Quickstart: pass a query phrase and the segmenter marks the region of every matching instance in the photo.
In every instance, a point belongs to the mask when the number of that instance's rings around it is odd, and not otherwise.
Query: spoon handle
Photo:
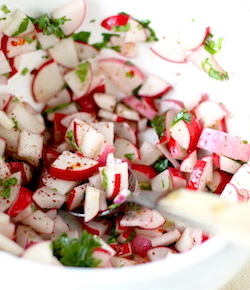
[[[193,191],[184,189],[180,189],[172,192],[165,197],[160,199],[155,208],[160,211],[163,216],[167,218],[171,217],[184,223],[204,230],[211,233],[224,235],[228,240],[233,242],[250,250],[250,206],[247,204],[239,202],[233,202],[222,199],[217,195],[210,193]]]

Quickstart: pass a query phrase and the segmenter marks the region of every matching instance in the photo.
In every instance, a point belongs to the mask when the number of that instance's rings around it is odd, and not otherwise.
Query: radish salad
[[[22,97],[0,92],[0,249],[16,256],[47,264],[83,267],[120,267],[140,264],[165,258],[171,255],[186,252],[208,239],[209,233],[165,219],[158,211],[124,201],[130,194],[128,176],[129,168],[136,174],[141,189],[165,193],[180,188],[186,188],[196,191],[210,191],[235,202],[247,202],[249,197],[249,166],[250,146],[247,141],[230,134],[226,128],[230,112],[223,104],[211,100],[208,95],[202,93],[192,106],[185,100],[178,100],[171,97],[171,92],[175,90],[175,85],[155,74],[146,72],[132,62],[139,52],[138,47],[144,47],[155,58],[179,64],[192,63],[216,82],[230,81],[229,73],[220,64],[216,57],[223,45],[223,37],[215,38],[211,27],[205,27],[194,24],[190,33],[178,33],[172,37],[159,38],[148,20],[141,20],[122,11],[103,19],[98,25],[102,29],[101,42],[90,43],[91,33],[82,29],[87,8],[84,0],[74,0],[68,4],[35,18],[18,9],[12,11],[7,5],[0,6],[0,89],[9,84],[18,74],[29,79],[34,106]],[[123,203],[121,210],[113,217],[99,218],[99,214],[105,210],[119,207]],[[67,212],[80,209],[85,212],[84,218],[77,218]],[[35,61],[36,67],[32,70],[23,65],[28,60]]]

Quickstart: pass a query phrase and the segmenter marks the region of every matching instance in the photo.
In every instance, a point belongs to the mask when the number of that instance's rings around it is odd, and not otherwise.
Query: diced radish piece
[[[209,156],[203,156],[201,159],[201,160],[206,162],[205,170],[206,172],[206,184],[208,184],[213,181],[213,173],[214,167],[213,156],[211,155],[207,155]]]
[[[250,154],[250,145],[245,142],[238,137],[236,137],[224,132],[209,128],[204,128],[201,133],[197,146],[199,148],[204,149],[210,151],[219,155],[223,155],[236,160],[240,160],[246,162],[248,162]]]
[[[99,66],[100,68],[105,74],[121,91],[127,95],[130,95],[134,89],[135,89],[140,85],[142,84],[144,79],[144,75],[142,71],[137,67],[131,63],[121,59],[115,58],[107,58],[99,60]]]
[[[195,229],[190,227],[186,227],[179,240],[176,242],[175,247],[179,252],[185,252],[191,249],[195,246],[200,245],[202,241],[202,230],[198,229]]]
[[[178,37],[174,35],[169,35],[171,36],[167,37],[161,39],[157,42],[150,48],[152,52],[163,59],[171,62],[180,63],[184,63],[186,60],[186,55],[184,51],[179,42]]]
[[[227,114],[227,113],[220,104],[217,103],[209,100],[201,102],[197,107],[196,106],[195,113],[198,119],[201,119],[202,123],[203,123],[204,127],[212,127],[214,126],[222,120]]]
[[[171,244],[176,242],[181,236],[181,234],[179,230],[178,229],[174,229],[174,230],[167,232],[163,234],[162,235],[151,239],[152,247],[162,246],[166,246],[171,245]]]
[[[18,222],[27,217],[34,212],[34,204],[32,203],[30,204],[26,207],[26,208],[21,211],[14,217],[13,216],[13,221],[16,222]]]
[[[117,122],[121,122],[125,121],[125,119],[117,114],[103,109],[100,109],[98,112],[98,117],[99,117],[105,120],[110,121]]]
[[[92,254],[93,258],[98,259],[96,260],[100,261],[100,262],[97,267],[104,268],[112,267],[111,261],[110,260],[112,256],[107,250],[101,248],[97,248],[95,249],[94,249]]]
[[[113,112],[115,108],[115,106],[117,102],[117,97],[113,95],[102,93],[95,93],[93,96],[94,100],[98,106],[99,107],[105,110]]]
[[[8,130],[12,129],[15,125],[14,121],[10,118],[8,116],[4,111],[0,109],[0,114],[1,124],[4,128]]]
[[[135,160],[135,163],[139,164],[148,165],[152,165],[162,156],[162,152],[153,144],[148,142],[142,142],[144,143],[140,146],[139,151],[140,158],[139,160]]]
[[[1,94],[0,97],[1,95],[0,102],[0,109],[5,110],[7,106],[13,98],[11,95],[12,94]]]
[[[142,115],[150,120],[152,120],[155,116],[158,113],[150,107],[143,99],[141,100],[133,96],[128,96],[130,97],[123,98],[122,101],[127,105],[135,110]]]
[[[11,72],[12,69],[11,68],[8,61],[7,62],[7,57],[6,59],[5,55],[1,49],[0,52],[0,75],[6,74],[10,72]]]
[[[132,18],[129,18],[127,25],[129,25],[129,29],[125,32],[125,41],[126,43],[137,42],[141,42],[146,41],[147,37],[144,27],[136,20]]]
[[[58,265],[56,266],[62,265],[57,258],[53,255],[52,246],[52,242],[50,241],[41,241],[43,242],[39,242],[32,245],[25,250],[22,255],[22,258],[37,262],[44,264],[53,265]]]
[[[32,214],[25,218],[21,221],[22,223],[29,226],[35,230],[36,232],[46,234],[52,234],[54,226],[54,222],[44,213],[40,210],[36,210],[36,211],[32,213]]]
[[[171,248],[163,247],[155,247],[147,251],[147,257],[148,257],[150,261],[156,261],[161,259],[165,259],[168,255],[173,254],[173,250],[169,249]]]
[[[55,177],[50,175],[51,174],[48,174],[44,176],[43,175],[42,180],[44,185],[51,189],[55,190],[60,194],[64,195],[73,189],[77,184],[77,182],[75,181],[69,181],[56,178]]]
[[[131,168],[136,176],[139,183],[145,183],[150,182],[150,178],[151,179],[157,175],[157,172],[153,167],[140,164],[132,164],[132,166]]]
[[[127,106],[121,103],[118,103],[116,107],[115,113],[120,117],[124,119],[126,119],[132,121],[137,121],[141,118],[140,117],[137,111],[135,111],[130,105],[130,108]]]
[[[186,187],[187,183],[186,179],[183,173],[178,169],[172,167],[168,167],[169,172],[171,180],[172,180],[172,185],[173,189],[183,188]]]
[[[121,189],[121,174],[114,170],[114,169],[107,167],[103,167],[105,168],[100,168],[100,172],[101,176],[102,184],[105,185],[103,189],[105,190],[107,195],[107,199],[113,199],[118,194]]]
[[[97,161],[101,166],[106,164],[106,162],[108,154],[116,152],[114,146],[107,142],[104,142],[102,146],[97,151],[93,159]]]
[[[64,17],[69,20],[59,26],[65,36],[68,36],[75,32],[80,26],[82,23],[85,17],[86,9],[86,5],[85,0],[74,0],[69,3],[65,5],[54,10],[51,14],[53,19],[59,19],[63,17]]]
[[[215,169],[213,173],[213,181],[208,184],[207,185],[210,190],[215,193],[220,194],[221,194],[226,185],[227,184],[229,183],[232,177],[232,175],[223,171],[219,170],[220,169]]]
[[[169,171],[170,170],[166,169],[165,170],[159,173],[153,178],[150,180],[151,184],[151,187],[153,191],[160,192],[166,192],[173,188],[171,187],[173,186],[171,182],[172,181],[170,175]]]
[[[18,9],[14,11],[14,12],[11,16],[12,20],[7,27],[3,30],[4,34],[10,37],[13,37],[26,35],[34,30],[35,28],[32,22],[31,21],[21,10]],[[19,33],[21,24],[24,23],[26,24],[22,26],[26,27],[25,28],[25,30]]]
[[[166,98],[162,98],[164,99],[157,100],[156,105],[157,103],[157,107],[159,114],[160,114],[164,113],[171,109],[173,109],[177,111],[178,112],[184,109],[184,105],[183,102],[179,101],[180,100],[175,100]]]
[[[62,179],[72,181],[80,181],[86,179],[92,175],[97,171],[98,163],[97,161],[92,160],[88,158],[86,158],[79,154],[70,152],[68,151],[64,151],[52,164],[50,168],[50,174],[60,179]]]
[[[2,40],[2,49],[8,58],[12,58],[14,57],[21,56],[21,55],[36,51],[37,47],[37,42],[36,35],[35,31],[30,33],[24,36],[16,37],[8,37],[5,35]]]
[[[237,173],[235,172],[240,168],[242,164],[238,162],[237,161],[222,155],[219,155],[214,153],[213,156],[213,161],[215,165],[216,166],[221,170],[231,174]]]
[[[152,240],[151,240],[148,238],[141,236],[137,234],[136,234],[132,241],[131,242],[134,253],[139,255],[143,257],[145,257],[147,255],[147,251],[151,248],[152,244]]]
[[[64,78],[66,82],[74,94],[73,96],[73,100],[77,100],[88,93],[90,87],[92,82],[93,75],[91,67],[89,63],[88,62],[84,62],[80,64],[73,70],[72,70],[64,75]]]
[[[129,123],[125,122],[120,122],[122,123],[115,123],[115,125],[114,130],[116,135],[121,138],[124,138],[130,141],[134,144],[136,144],[137,140],[135,131],[133,129]]]
[[[199,23],[195,22],[191,22],[188,24],[186,23],[185,27],[182,28],[179,33],[179,38],[180,44],[183,49],[183,50],[188,51],[193,50],[199,47],[204,42],[205,38],[209,35],[210,31],[210,27],[205,27]]]
[[[75,41],[75,45],[78,57],[80,61],[85,61],[91,58],[93,58],[99,55],[99,51],[93,46],[89,44],[83,42]]]
[[[115,143],[114,141],[115,151],[115,157],[122,159],[122,158],[126,157],[130,160],[138,159],[139,157],[139,151],[137,147],[131,142],[123,138],[116,138]]]
[[[99,220],[97,221],[93,220],[87,223],[83,222],[85,221],[81,221],[83,224],[83,226],[88,232],[93,234],[94,235],[101,237],[104,235],[107,230],[109,226],[109,223],[105,220]]]
[[[60,40],[60,39],[53,34],[47,35],[43,34],[43,32],[37,32],[37,38],[43,50],[45,50],[55,46]]]
[[[6,129],[0,125],[0,137],[4,139],[5,139],[6,143],[6,149],[10,151],[11,152],[16,152],[18,148],[18,145],[20,132],[19,130],[14,128],[9,130],[7,129]]]
[[[3,157],[6,149],[6,140],[2,138],[0,138],[0,157]]]
[[[3,12],[5,11],[1,11],[0,14],[0,16],[2,20],[0,22],[0,32],[2,33],[3,30],[12,22],[12,18],[11,13],[7,14]],[[1,40],[1,35],[0,38]]]
[[[193,170],[195,164],[197,160],[197,150],[194,150],[188,154],[182,161],[180,166],[180,170],[183,172],[186,172],[191,173]]]
[[[68,38],[62,39],[53,46],[52,48],[48,49],[48,51],[50,55],[56,62],[64,67],[71,69],[76,68],[79,63],[77,52],[73,38]],[[64,52],[67,51],[67,53]]]
[[[117,268],[129,266],[133,266],[139,264],[135,261],[127,258],[117,257],[115,256],[111,258],[111,263],[114,268]]]
[[[192,51],[192,53],[188,55],[188,59],[199,68],[209,74],[211,69],[217,72],[218,72],[221,77],[226,77],[227,73],[219,66],[211,54],[204,48],[204,44]]]
[[[33,96],[36,102],[45,102],[52,98],[53,97],[58,93],[59,93],[62,88],[64,84],[64,81],[58,66],[53,60],[49,60],[49,61],[42,65],[38,70],[34,77],[32,84],[32,88]]]
[[[126,14],[116,14],[118,15],[111,16],[105,19],[101,22],[101,26],[102,26],[108,30],[112,30],[114,26],[123,26],[127,24],[130,18],[130,16]]]
[[[162,96],[169,91],[172,87],[168,82],[159,77],[155,75],[149,75],[145,80],[138,92],[138,96],[143,97],[148,97],[157,98]]]
[[[21,256],[24,251],[24,249],[11,239],[1,234],[0,235],[0,248],[1,250],[12,254],[16,256]]]
[[[180,120],[175,123],[175,124],[170,127],[170,133],[174,140],[175,139],[182,148],[186,149],[188,153],[194,150],[196,147],[200,134],[200,128],[194,116],[191,116],[191,120],[187,122],[188,121]]]
[[[20,137],[17,151],[18,155],[26,160],[31,164],[37,166],[42,156],[43,144],[43,136],[40,134],[31,133],[31,132],[24,130],[23,129],[20,133]],[[33,145],[36,144],[35,146]]]
[[[90,125],[94,128],[101,134],[104,136],[104,140],[108,142],[109,144],[113,145],[114,141],[114,123],[112,122],[106,122],[103,121],[99,122],[91,122]]]
[[[174,167],[175,168],[179,169],[180,167],[180,163],[174,158],[172,156],[168,149],[164,145],[159,143],[158,145],[157,143],[157,147],[162,154],[171,162]]]
[[[39,134],[44,132],[45,131],[45,127],[44,120],[41,121],[41,120],[37,118],[37,116],[33,114],[26,108],[25,107],[24,103],[18,103],[14,108],[13,110],[9,112],[8,116],[13,120],[15,120],[16,123],[19,130],[26,130],[32,133]]]
[[[76,187],[68,194],[66,203],[67,207],[68,210],[72,210],[77,208],[81,206],[84,196],[86,188],[86,184],[84,184]]]
[[[197,160],[195,164],[192,172],[190,176],[187,184],[187,188],[193,190],[200,190],[204,191],[206,186],[206,182],[207,178],[206,173],[207,173],[205,169],[207,162],[202,160]]]
[[[226,199],[226,200],[234,202],[239,202],[237,201],[241,200],[243,199],[239,197],[241,197],[236,186],[230,183],[227,183],[222,191],[220,196],[222,199]]]
[[[250,165],[248,164],[243,164],[237,171],[233,176],[230,182],[230,183],[236,187],[240,195],[245,199],[249,199],[250,185],[249,177],[250,171]]]
[[[187,153],[187,150],[180,145],[174,138],[170,137],[170,139],[166,146],[170,153],[173,158],[177,160],[182,160],[186,157]]]
[[[88,123],[90,123],[94,121],[95,119],[95,115],[91,113],[83,112],[77,112],[66,116],[62,118],[61,123],[63,126],[68,127],[71,121],[75,118],[77,118],[79,120],[84,121]]]
[[[119,47],[119,53],[123,56],[128,58],[132,58],[136,57],[137,53],[137,47],[135,42],[126,42],[128,38],[128,37],[115,36],[115,35],[110,37],[110,43],[112,47]]]
[[[55,208],[59,209],[62,206],[66,199],[66,196],[59,193],[56,192],[58,191],[49,188],[45,186],[42,186],[35,191],[33,195],[33,199],[39,207],[43,208],[47,208],[47,209],[51,208]]]
[[[85,213],[84,220],[86,222],[88,222],[94,218],[98,213],[100,209],[100,190],[96,188],[89,186],[87,186],[86,189],[85,194],[84,213]]]
[[[25,249],[28,247],[31,242],[39,242],[43,240],[41,236],[36,233],[33,229],[28,226],[20,224],[17,226],[16,233],[16,241],[19,245]]]

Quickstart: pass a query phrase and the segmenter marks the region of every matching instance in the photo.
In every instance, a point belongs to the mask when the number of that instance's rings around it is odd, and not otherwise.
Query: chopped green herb
[[[6,20],[7,18],[5,16],[4,18],[0,18],[0,21]]]
[[[14,127],[16,129],[18,129],[18,123],[14,117],[11,118],[14,124],[15,124]]]
[[[131,78],[132,78],[136,75],[135,74],[133,70],[130,71],[125,73],[126,77]]]
[[[21,72],[21,73],[24,77],[29,71],[29,70],[26,66]]]
[[[64,103],[66,104],[62,104],[55,107],[49,108],[44,111],[45,114],[47,114],[60,110],[65,108],[72,104],[73,103]]]
[[[191,122],[192,114],[186,111],[187,110],[183,110],[177,114],[174,119],[171,125],[171,126],[175,125],[178,121],[183,120],[185,122],[189,123]]]
[[[92,23],[96,21],[96,19],[92,19],[91,21],[90,19],[90,23]]]
[[[48,55],[44,55],[43,54],[42,59],[48,59],[50,57]]]
[[[24,37],[25,41],[30,44],[31,43],[35,41],[36,40],[31,37]]]
[[[11,101],[14,102],[19,102],[20,100],[16,97]]]
[[[110,38],[113,36],[119,36],[119,34],[118,34],[102,33],[103,38],[102,42],[97,43],[93,44],[93,45],[96,49],[100,51],[101,49],[106,48],[110,48],[115,50],[119,47],[111,47],[109,46]]]
[[[18,181],[16,177],[13,177],[6,180],[7,181],[0,180],[0,185],[3,186],[2,193],[1,191],[1,196],[5,197],[6,198],[10,198],[11,186],[16,185]]]
[[[111,227],[109,234],[110,237],[109,238],[107,241],[108,244],[113,244],[117,242],[116,239],[119,235],[116,231],[116,227],[115,225]]]
[[[35,19],[30,17],[31,21],[35,24],[38,24],[38,28],[42,30],[43,34],[48,35],[54,34],[56,37],[61,38],[65,38],[65,36],[59,26],[63,25],[66,22],[71,20],[66,18],[65,16],[58,19],[50,19],[47,13],[46,13],[41,16]]]
[[[142,190],[151,190],[151,184],[149,183],[139,183],[139,188]]]
[[[161,172],[165,170],[166,169],[167,169],[169,163],[168,159],[159,159],[159,160],[155,162],[153,166],[157,171],[157,172]]]
[[[139,85],[139,86],[135,88],[132,92],[132,95],[137,96],[138,96],[138,93],[142,85]]]
[[[221,81],[230,79],[229,78],[228,73],[224,71],[220,72],[216,70],[211,66],[213,65],[209,62],[209,58],[206,58],[201,64],[202,68],[207,72],[210,77]]]
[[[204,41],[205,47],[204,45],[205,50],[206,50],[211,54],[215,54],[219,52],[221,48],[222,44],[224,38],[219,38],[217,44],[213,39],[213,35],[211,34],[209,34]]]
[[[246,140],[241,141],[244,143],[242,144],[248,144],[248,141]]]
[[[107,208],[110,209],[116,209],[117,208],[122,204],[118,203],[114,203],[112,204]]]
[[[89,39],[89,38],[91,34],[90,32],[82,31],[77,33],[74,33],[72,36],[75,41],[79,41],[81,42],[88,43]]]
[[[66,137],[67,137],[69,141],[71,146],[75,149],[79,151],[81,151],[81,150],[77,145],[75,141],[74,131],[72,130],[70,131],[68,131],[66,135]]]
[[[102,169],[101,173],[102,175],[102,186],[104,190],[107,190],[108,188],[108,178],[107,173],[105,169]]]
[[[74,238],[68,237],[66,233],[59,236],[52,243],[53,253],[62,264],[66,266],[81,267],[96,267],[99,265],[100,261],[94,258],[92,254],[95,249],[101,247],[101,244],[98,238],[84,230],[82,234],[78,239]]]
[[[2,11],[6,14],[10,13],[11,12],[6,5],[3,5],[1,8]]]
[[[149,20],[137,20],[143,27],[144,28],[148,30],[150,34],[149,35],[146,41],[149,42],[153,41],[157,41],[159,40],[156,34],[156,33],[150,26],[151,21]]]
[[[124,158],[125,157],[129,160],[133,160],[133,159],[135,155],[134,153],[127,153],[129,154],[124,154]]]
[[[75,71],[76,74],[79,78],[82,83],[85,81],[88,73],[89,66],[88,62],[83,62],[85,63],[80,63],[82,64],[78,65],[78,69],[76,70]]]
[[[164,114],[162,115],[156,116],[152,119],[150,123],[152,127],[156,130],[156,132],[160,138],[164,136],[165,132],[165,116]]]
[[[12,33],[12,37],[15,37],[26,31],[27,28],[30,20],[29,19],[28,17],[27,17],[23,19],[17,31],[13,34]]]
[[[127,25],[112,26],[112,29],[116,32],[125,32],[129,31],[131,27],[130,23],[125,24]]]
[[[129,236],[123,243],[124,244],[129,242],[133,240],[136,234],[135,231],[132,231]]]

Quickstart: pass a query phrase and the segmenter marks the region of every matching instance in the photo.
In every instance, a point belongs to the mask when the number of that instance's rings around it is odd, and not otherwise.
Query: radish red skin
[[[239,138],[224,132],[209,128],[204,128],[201,134],[198,142],[197,147],[203,149],[210,151],[219,155],[223,155],[236,160],[240,160],[245,162],[249,162],[250,152],[250,145]]]
[[[101,26],[102,26],[108,30],[112,30],[113,26],[122,26],[127,24],[130,17],[131,16],[123,14],[119,14],[117,15],[111,16],[105,19],[101,22]]]
[[[191,190],[197,190],[199,188],[199,184],[201,180],[203,172],[204,169],[206,165],[206,161],[198,160],[197,161],[192,172],[190,176],[190,178],[186,187]]]
[[[131,242],[132,246],[134,252],[142,257],[145,257],[147,253],[148,250],[152,247],[151,240],[139,235],[136,235]]]

